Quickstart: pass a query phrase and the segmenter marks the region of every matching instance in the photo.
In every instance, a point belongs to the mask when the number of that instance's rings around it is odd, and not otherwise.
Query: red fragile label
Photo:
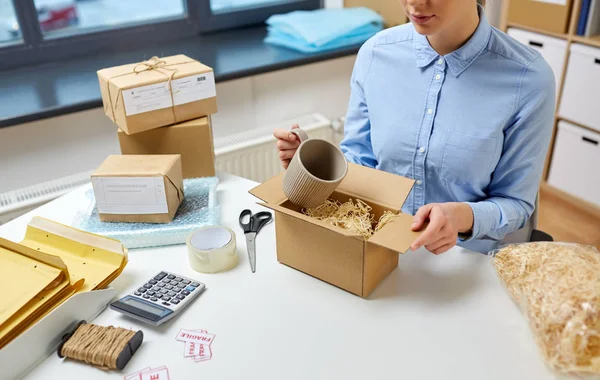
[[[176,340],[180,341],[189,342],[193,342],[201,344],[210,345],[215,338],[215,334],[210,334],[206,332],[200,332],[191,330],[181,329],[177,335]]]

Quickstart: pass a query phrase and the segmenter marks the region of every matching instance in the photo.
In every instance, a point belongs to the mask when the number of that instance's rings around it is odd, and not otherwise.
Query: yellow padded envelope
[[[73,283],[80,279],[85,279],[85,283],[79,292],[106,288],[123,270],[127,262],[127,251],[119,241],[86,232],[39,217],[34,217],[28,225],[25,237],[21,244],[59,257],[65,262]]]
[[[65,279],[65,275],[61,269],[27,257],[3,247],[0,241],[0,288],[3,294],[0,298],[0,326],[38,294],[47,289],[55,288]]]

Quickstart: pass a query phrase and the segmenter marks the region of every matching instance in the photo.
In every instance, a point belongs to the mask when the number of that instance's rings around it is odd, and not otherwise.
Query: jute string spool
[[[60,357],[65,357],[84,362],[105,370],[122,369],[142,343],[143,335],[141,331],[134,331],[118,327],[108,326],[100,326],[92,324],[80,323],[73,333],[66,336],[58,349],[58,353]]]

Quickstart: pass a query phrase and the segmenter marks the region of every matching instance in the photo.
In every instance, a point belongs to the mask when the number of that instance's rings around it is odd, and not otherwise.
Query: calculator
[[[141,286],[126,296],[110,304],[111,309],[133,318],[156,326],[162,324],[175,316],[205,290],[205,284],[165,271],[161,271]]]

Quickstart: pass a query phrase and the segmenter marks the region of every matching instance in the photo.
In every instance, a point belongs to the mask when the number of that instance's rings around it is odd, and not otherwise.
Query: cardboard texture
[[[151,177],[162,176],[167,203],[168,210],[166,213],[128,214],[123,214],[99,213],[100,220],[107,222],[135,222],[158,223],[168,223],[172,221],[180,205],[184,198],[182,169],[180,155],[110,155],[103,163],[92,175],[92,182],[96,178],[125,177]],[[99,194],[95,194],[97,198]]]
[[[127,134],[132,134],[213,114],[217,112],[216,94],[213,69],[185,55],[176,55],[155,60],[102,69],[97,72],[105,114]],[[125,91],[160,83],[165,83],[153,93],[147,91],[134,97],[138,103],[145,99],[139,110],[149,109],[148,111],[129,115],[126,111],[125,97],[131,94],[124,95]],[[207,74],[202,88],[190,89],[189,85],[184,84],[180,85],[177,81],[183,78],[195,76],[200,74]],[[189,98],[182,104],[178,104],[184,91]],[[166,100],[167,106],[155,110],[158,103],[165,105]],[[191,101],[199,96],[209,96],[205,98]],[[200,82],[193,81],[192,85]]]
[[[358,198],[368,203],[373,209],[376,219],[387,210],[398,214],[394,220],[386,225],[367,240],[347,230],[314,219],[302,214],[300,208],[287,200],[282,189],[282,172],[249,192],[263,201],[262,205],[275,210],[277,255],[279,262],[301,271],[361,297],[368,297],[376,286],[398,266],[398,253],[405,253],[412,243],[422,232],[411,232],[412,216],[400,212],[402,206],[413,186],[414,180],[350,163],[348,173],[332,197],[342,202]]]
[[[378,0],[344,0],[344,8],[357,7],[366,7],[372,9],[383,17],[385,27],[391,27],[403,24],[407,22],[407,18],[405,12],[400,3],[400,1]]]
[[[210,117],[203,117],[182,123],[150,130],[132,135],[128,135],[119,128],[118,137],[122,154],[181,154],[183,178],[194,178],[215,176],[215,162],[212,129]]]
[[[519,24],[557,33],[567,33],[568,30],[573,0],[564,0],[564,5],[560,4],[536,0],[511,0],[508,13],[508,22]]]

